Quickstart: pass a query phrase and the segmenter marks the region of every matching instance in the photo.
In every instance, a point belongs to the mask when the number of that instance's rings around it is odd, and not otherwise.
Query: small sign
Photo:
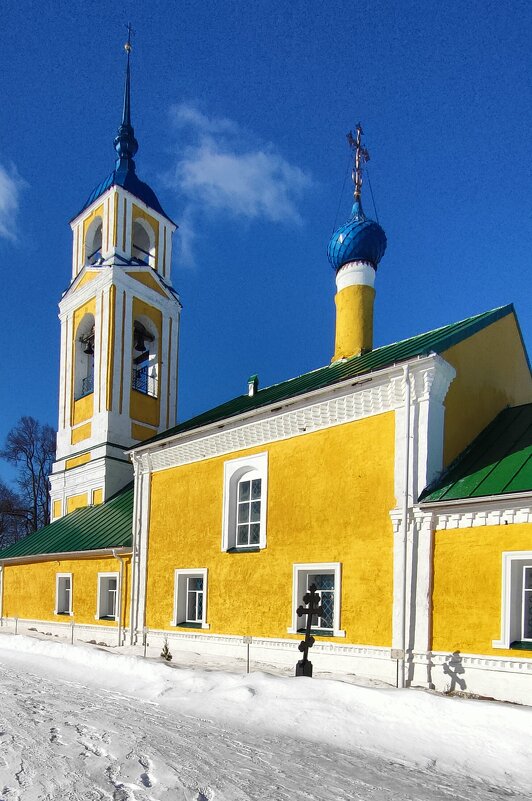
[[[391,658],[396,660],[403,659],[404,659],[405,655],[405,654],[404,650],[400,649],[391,649],[391,653],[390,654]]]
[[[247,644],[248,645],[252,643],[252,637],[250,636],[243,636],[243,644]]]

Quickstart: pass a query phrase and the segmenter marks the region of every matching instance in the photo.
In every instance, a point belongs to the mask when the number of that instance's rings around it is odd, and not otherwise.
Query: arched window
[[[88,314],[83,317],[76,332],[75,345],[74,396],[75,400],[79,399],[94,392],[94,315]]]
[[[238,550],[253,550],[266,547],[267,478],[268,453],[263,453],[228,461],[224,465],[224,506],[222,540],[222,551]]]
[[[132,229],[132,258],[137,260],[142,263],[153,267],[155,262],[155,236],[150,226],[144,220],[135,220]]]
[[[158,394],[158,369],[157,338],[153,324],[145,318],[134,320],[132,354],[133,369],[132,374],[132,388],[137,391],[156,398]]]
[[[95,264],[102,258],[102,219],[98,216],[92,221],[87,230],[85,241],[85,264]]]

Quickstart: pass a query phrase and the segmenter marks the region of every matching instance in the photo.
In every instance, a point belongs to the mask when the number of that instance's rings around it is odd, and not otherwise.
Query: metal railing
[[[133,369],[132,380],[132,388],[137,391],[153,397],[157,397],[157,378],[155,374],[155,368],[151,368],[152,372],[152,375],[150,375],[148,366],[138,367]]]
[[[80,390],[75,394],[75,400],[78,400],[94,392],[94,375],[92,374],[82,379],[81,384]]]

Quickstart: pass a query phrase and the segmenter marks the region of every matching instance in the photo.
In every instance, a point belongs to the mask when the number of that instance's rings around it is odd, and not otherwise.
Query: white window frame
[[[317,634],[313,636],[323,636],[346,637],[345,630],[340,629],[341,607],[341,562],[331,562],[329,563],[294,563],[293,568],[292,601],[292,625],[286,630],[290,634],[298,634],[300,629],[306,625],[306,616],[299,618],[297,614],[297,609],[302,602],[302,596],[306,590],[306,578],[309,574],[320,573],[330,573],[334,575],[334,601],[333,628],[330,634]]]
[[[184,627],[207,629],[211,628],[207,621],[208,580],[208,569],[204,568],[190,569],[174,569],[174,602],[172,619],[169,624],[174,627],[184,626]],[[187,601],[187,578],[203,578],[203,599],[202,618],[198,625],[188,624],[185,621],[177,619],[182,617],[180,609],[186,609]]]
[[[249,550],[264,549],[266,545],[267,512],[268,492],[268,452],[262,453],[226,461],[224,465],[223,511],[222,530],[222,551],[236,550],[244,552]],[[261,506],[259,544],[238,546],[236,542],[237,514],[237,496],[239,480],[247,473],[256,473],[255,477],[261,479]]]
[[[532,566],[532,551],[511,551],[502,553],[502,578],[501,601],[501,632],[500,639],[492,641],[492,647],[510,649],[510,644],[517,640],[522,641],[522,602],[523,596],[522,579],[524,566]],[[514,636],[517,623],[520,631],[519,637]],[[519,579],[519,572],[522,577]]]
[[[119,594],[121,592],[119,572],[99,572],[97,580],[97,612],[95,616],[95,620],[117,621],[118,619],[117,612],[120,607]],[[114,616],[102,616],[100,607],[101,587],[101,581],[108,578],[115,578],[117,583],[116,585],[115,608],[115,612]]]
[[[64,616],[73,616],[73,601],[72,597],[73,593],[72,591],[73,587],[72,573],[56,573],[56,582],[55,605],[54,614]],[[59,586],[61,579],[66,579],[67,577],[70,581],[69,598],[69,610],[65,612],[59,610]]]

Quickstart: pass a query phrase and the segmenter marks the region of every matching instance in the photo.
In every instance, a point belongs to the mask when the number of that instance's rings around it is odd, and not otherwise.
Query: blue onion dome
[[[337,271],[344,265],[353,261],[363,261],[370,262],[375,269],[385,253],[387,242],[385,232],[379,224],[367,218],[364,212],[359,198],[356,198],[349,221],[336,230],[329,243],[327,252],[329,261],[332,267]]]

